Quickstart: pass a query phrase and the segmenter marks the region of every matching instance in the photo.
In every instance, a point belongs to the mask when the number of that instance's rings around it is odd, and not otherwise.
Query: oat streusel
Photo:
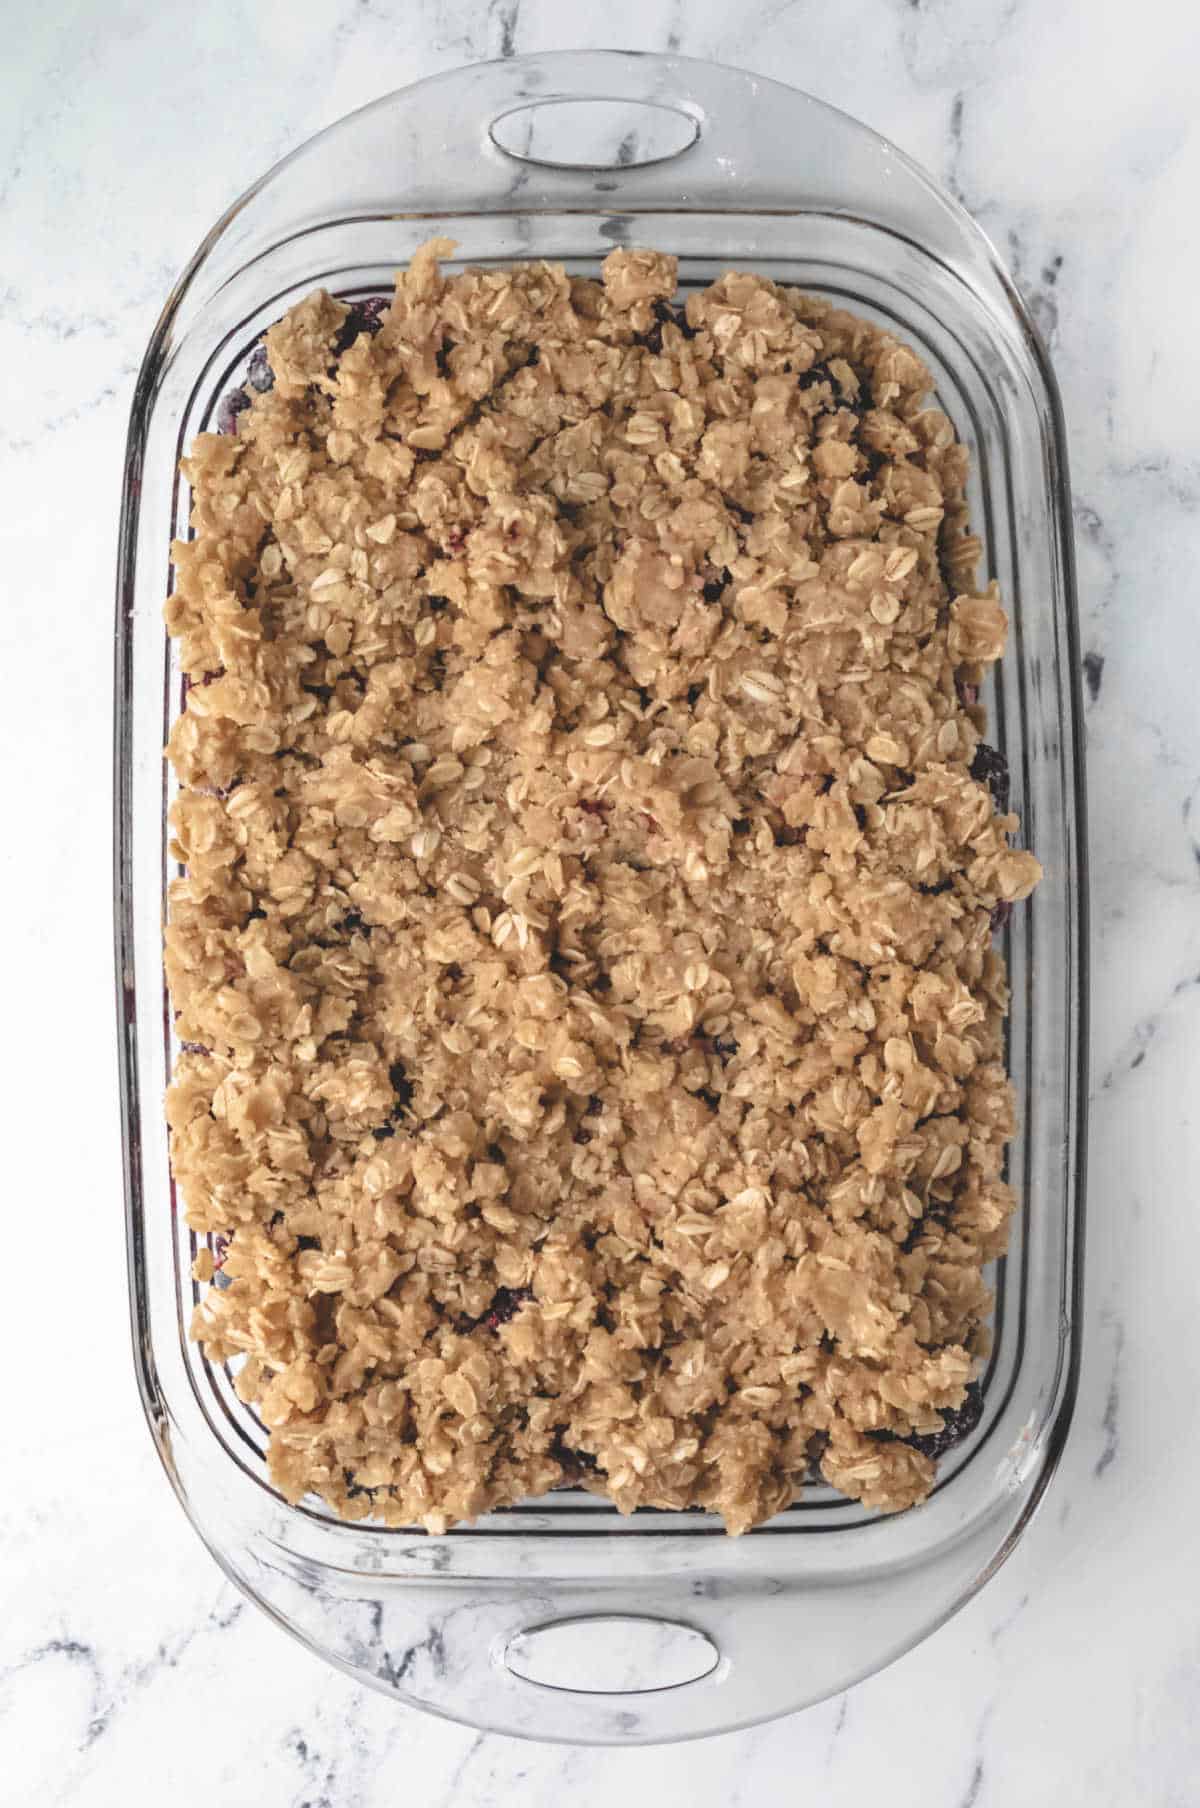
[[[192,683],[168,748],[180,781],[166,958],[182,1051],[168,1099],[174,1167],[202,1248],[194,1330],[212,1360],[244,1358],[236,1384],[270,1430],[270,1474],[290,1500],[314,1489],[346,1517],[445,1526],[574,1479],[632,1508],[706,1506],[738,1533],[789,1504],[814,1462],[837,1489],[883,1510],[919,1502],[986,1338],[983,1266],[1002,1250],[1012,1201],[1000,1173],[1014,1114],[1001,1054],[1007,987],[990,920],[1040,876],[993,801],[976,686],[1004,646],[1006,618],[994,591],[977,593],[964,498],[967,460],[914,352],[875,325],[751,274],[732,271],[676,308],[674,260],[648,251],[613,251],[598,282],[547,264],[442,275],[437,240],[399,278],[391,305],[310,296],[270,331],[222,435],[200,435],[187,461],[195,537],[178,545],[167,620]]]

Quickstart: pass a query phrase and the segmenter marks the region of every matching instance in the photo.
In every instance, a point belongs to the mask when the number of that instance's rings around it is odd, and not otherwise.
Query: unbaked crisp
[[[179,781],[166,959],[181,1051],[168,1098],[174,1168],[201,1248],[194,1332],[213,1361],[242,1360],[235,1385],[270,1430],[269,1473],[291,1501],[313,1490],[344,1516],[442,1528],[573,1480],[633,1507],[708,1507],[739,1533],[788,1505],[814,1468],[845,1494],[888,1511],[920,1501],[986,1342],[984,1266],[1003,1250],[1012,1198],[1000,1175],[1014,1114],[1001,1046],[1007,987],[991,919],[1034,887],[1040,870],[994,802],[976,687],[1005,644],[1006,618],[994,590],[977,591],[964,499],[967,459],[914,351],[863,319],[737,270],[675,304],[675,261],[650,251],[613,251],[598,282],[545,263],[443,275],[436,240],[399,276],[390,306],[311,295],[270,330],[222,434],[201,434],[186,461],[194,537],[177,545],[167,620],[191,683],[168,748]]]

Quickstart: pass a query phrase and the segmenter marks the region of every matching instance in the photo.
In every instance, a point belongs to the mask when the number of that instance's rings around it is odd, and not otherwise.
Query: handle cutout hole
[[[716,1671],[720,1660],[717,1648],[705,1633],[687,1625],[640,1616],[592,1615],[527,1629],[510,1640],[502,1655],[506,1666],[517,1676],[540,1687],[589,1694],[621,1694],[658,1692],[701,1681]]]
[[[608,171],[640,167],[670,160],[690,148],[700,136],[700,122],[690,114],[670,105],[624,99],[591,98],[536,101],[514,108],[493,121],[488,133],[498,149],[515,160],[546,167]]]

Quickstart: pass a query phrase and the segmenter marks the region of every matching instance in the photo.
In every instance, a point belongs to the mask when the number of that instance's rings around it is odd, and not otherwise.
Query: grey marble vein
[[[1029,1606],[1032,1597],[1030,1591],[1025,1591],[1003,1619],[995,1622],[989,1633],[989,1640],[994,1646],[1009,1633]]]
[[[1099,701],[1105,665],[1105,656],[1093,650],[1090,650],[1083,655],[1082,666],[1088,700],[1094,704]]]
[[[985,1778],[984,1765],[982,1759],[976,1759],[967,1788],[961,1799],[961,1808],[976,1808],[982,1798]]]
[[[1110,1374],[1101,1423],[1103,1442],[1101,1451],[1093,1466],[1093,1477],[1099,1481],[1117,1458],[1119,1447],[1119,1426],[1121,1406],[1121,1372],[1125,1343],[1125,1328],[1121,1320],[1113,1316],[1111,1325],[1112,1339],[1112,1353]]]
[[[517,31],[520,9],[520,0],[488,0],[487,13],[489,30],[495,34],[495,53],[502,58],[511,58],[517,52]]]

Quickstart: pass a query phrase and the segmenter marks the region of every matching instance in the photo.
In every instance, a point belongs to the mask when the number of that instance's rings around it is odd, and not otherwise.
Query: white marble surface
[[[701,1808],[807,1798],[840,1808],[881,1797],[897,1808],[972,1808],[1076,1802],[1182,1807],[1200,1800],[1200,1590],[1196,1560],[1199,1220],[1194,1205],[1200,1060],[1200,659],[1193,574],[1200,566],[1200,377],[1193,317],[1200,274],[1200,23],[1186,0],[841,0],[607,0],[601,9],[551,0],[229,0],[188,9],[136,0],[61,0],[8,11],[0,86],[0,348],[5,379],[0,425],[6,847],[5,1432],[0,1524],[0,1803],[255,1803],[258,1808],[383,1808],[383,1804],[693,1804]],[[167,288],[210,222],[248,179],[305,136],[389,87],[485,54],[603,42],[713,55],[805,86],[871,122],[956,188],[1005,249],[1048,334],[1065,392],[1077,500],[1095,892],[1094,1087],[1085,1376],[1071,1446],[1048,1506],[998,1579],[939,1635],[849,1696],[755,1732],[684,1747],[596,1753],[476,1736],[367,1694],[290,1644],[226,1585],[176,1508],[141,1421],[128,1352],[109,966],[108,752],[112,582],[120,463],[133,374]]]

